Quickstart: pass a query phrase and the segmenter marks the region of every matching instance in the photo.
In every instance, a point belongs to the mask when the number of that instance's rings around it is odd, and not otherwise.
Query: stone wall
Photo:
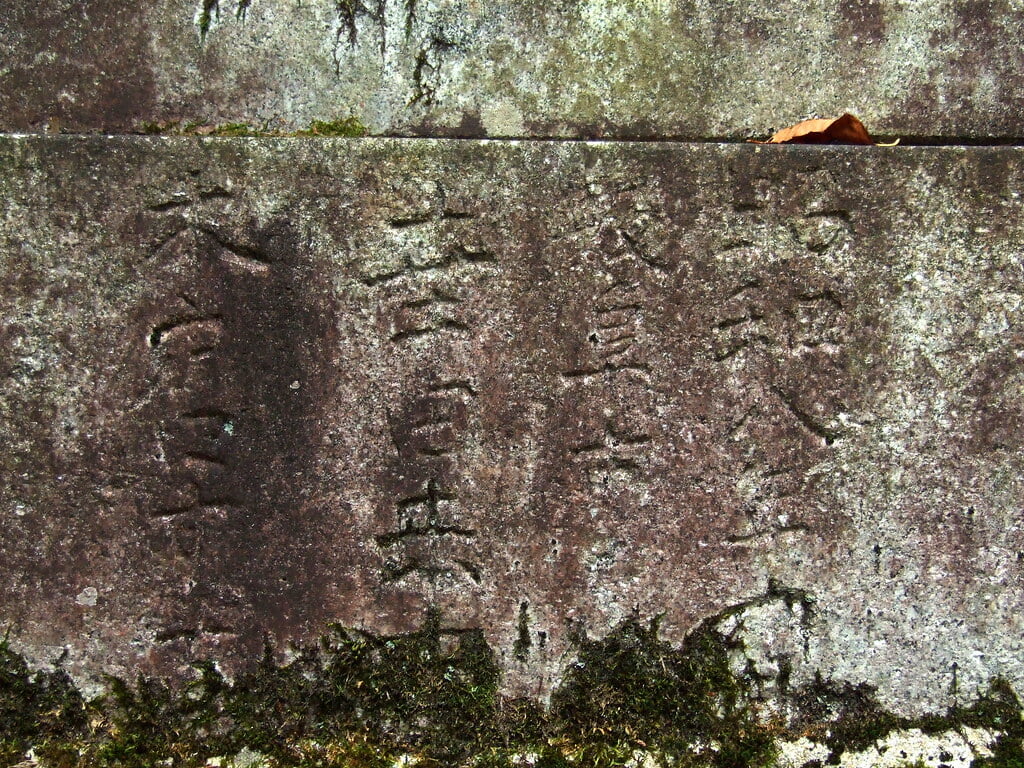
[[[737,766],[1020,765],[1023,725],[1024,498],[1024,155],[1020,149],[1022,8],[1016,3],[863,2],[777,11],[742,3],[173,0],[133,5],[55,0],[10,9],[0,31],[0,369],[0,765],[250,765]],[[897,147],[763,146],[734,141],[808,116],[856,110],[876,135],[901,135]]]

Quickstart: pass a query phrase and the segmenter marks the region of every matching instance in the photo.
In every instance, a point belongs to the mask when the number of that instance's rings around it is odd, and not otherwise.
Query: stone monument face
[[[1017,765],[1024,746],[1024,223],[1024,21],[1020,0],[993,3],[875,0],[800,5],[700,0],[40,0],[6,5],[0,20],[0,766],[445,766],[509,768],[630,766]],[[881,146],[777,145],[744,142],[847,113],[858,115]]]
[[[789,658],[792,680],[869,681],[884,702],[914,712],[948,701],[950,668],[961,685],[981,685],[996,672],[1018,682],[1022,674],[1010,625],[1021,603],[1019,327],[1022,160],[1016,149],[871,151],[704,146],[389,141],[294,143],[184,139],[9,139],[0,148],[7,213],[0,230],[3,261],[3,534],[0,606],[23,648],[40,658],[64,647],[69,669],[83,681],[105,672],[176,675],[206,657],[237,672],[271,646],[312,642],[334,623],[382,634],[412,631],[432,612],[450,632],[480,630],[497,654],[505,691],[542,698],[558,683],[579,633],[603,636],[626,620],[659,618],[663,636],[676,642],[704,620],[794,589],[815,602],[815,620],[794,631],[790,619],[758,614],[772,658]],[[874,666],[909,668],[925,662],[938,670],[909,684],[885,679]],[[998,603],[966,603],[990,579],[999,579]],[[973,625],[971,642],[943,630],[953,619]]]

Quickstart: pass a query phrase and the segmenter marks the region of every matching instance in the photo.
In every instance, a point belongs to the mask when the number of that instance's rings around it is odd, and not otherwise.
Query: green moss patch
[[[736,766],[767,766],[774,762],[774,737],[771,728],[759,723],[744,681],[735,678],[729,669],[726,646],[712,630],[704,628],[691,635],[679,650],[657,639],[656,623],[648,627],[631,621],[603,640],[582,642],[579,655],[552,701],[552,723],[569,744],[627,745],[638,748],[654,747],[679,759],[681,765]]]
[[[1022,704],[1010,685],[1003,680],[994,680],[988,691],[983,694],[969,707],[955,709],[946,719],[965,726],[994,729],[1003,733],[993,747],[993,756],[974,760],[973,768],[1024,768],[1024,720],[1022,716]],[[933,729],[938,729],[938,724],[931,724]]]
[[[294,135],[305,136],[348,137],[361,137],[367,135],[368,131],[357,118],[352,117],[330,121],[313,120],[308,130],[299,132]]]
[[[972,763],[973,768],[1024,768],[1024,707],[1009,684],[997,678],[968,706],[955,706],[944,714],[910,718],[896,716],[880,707],[870,687],[863,685],[830,685],[819,680],[794,692],[790,702],[797,715],[789,725],[790,731],[827,745],[831,750],[830,761],[837,764],[842,753],[864,751],[894,731],[916,729],[926,734],[940,734],[959,727],[986,728],[1001,734],[993,747],[993,757],[978,758]]]
[[[499,667],[481,631],[445,629],[439,615],[431,614],[418,632],[386,637],[335,626],[315,645],[301,648],[284,664],[272,648],[234,681],[226,680],[211,661],[195,665],[191,680],[176,684],[144,678],[129,682],[110,677],[105,695],[85,703],[63,670],[33,672],[5,641],[0,646],[0,765],[14,765],[31,749],[39,763],[56,768],[202,766],[218,755],[223,765],[284,767],[383,768],[411,758],[421,767],[509,768],[525,764],[540,768],[636,766],[638,754],[653,756],[661,765],[748,768],[775,765],[778,739],[806,736],[830,746],[834,762],[843,752],[863,750],[895,729],[918,728],[934,734],[960,726],[986,727],[1002,733],[992,757],[974,763],[985,768],[1022,768],[1021,704],[1008,684],[997,681],[969,707],[956,708],[945,715],[909,720],[882,711],[867,686],[831,686],[822,681],[786,694],[787,719],[759,710],[755,678],[733,674],[728,657],[742,649],[705,622],[677,648],[659,639],[657,623],[625,622],[605,638],[576,637],[576,657],[546,710],[532,700],[510,699],[499,694]]]
[[[255,127],[246,123],[231,123],[215,124],[198,121],[181,121],[143,122],[138,125],[138,131],[143,134],[153,135],[236,137],[360,137],[368,135],[368,129],[354,116],[326,121],[314,120],[307,129],[296,131],[279,131],[265,127]]]
[[[11,765],[21,760],[25,752],[32,746],[60,742],[77,741],[87,733],[87,723],[85,704],[66,673],[59,668],[55,671],[30,671],[24,659],[12,651],[5,637],[0,643],[0,765]]]

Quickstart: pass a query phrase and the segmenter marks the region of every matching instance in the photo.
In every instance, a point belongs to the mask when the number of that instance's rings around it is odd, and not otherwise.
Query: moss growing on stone
[[[261,135],[260,131],[251,127],[248,123],[228,123],[216,126],[206,135],[219,136],[254,136]]]
[[[836,757],[846,751],[860,751],[868,748],[894,730],[912,727],[910,720],[896,716],[883,710],[878,704],[872,689],[866,685],[834,684],[823,681],[819,676],[815,681],[792,694],[791,701],[796,715],[791,724],[794,728],[827,745]]]
[[[18,762],[27,749],[34,745],[42,745],[43,751],[55,754],[61,751],[55,744],[46,750],[46,744],[78,738],[85,734],[87,723],[84,703],[64,670],[31,672],[23,657],[12,651],[5,636],[0,642],[0,765],[8,765]]]
[[[245,123],[209,124],[192,120],[187,121],[173,120],[171,121],[143,121],[138,126],[139,132],[149,135],[209,136],[268,136],[276,134],[255,128]]]
[[[865,685],[829,685],[819,679],[795,692],[789,701],[797,713],[789,729],[827,745],[831,751],[830,760],[837,763],[844,753],[865,751],[895,731],[916,729],[926,734],[938,734],[960,727],[985,728],[1001,734],[993,746],[993,757],[978,757],[973,763],[973,768],[1024,768],[1024,708],[1007,681],[995,678],[969,707],[952,707],[947,713],[911,718],[898,716],[881,708],[871,688]]]
[[[417,632],[387,637],[335,626],[315,645],[298,649],[286,664],[270,646],[249,670],[229,683],[211,661],[195,665],[191,680],[175,685],[143,677],[131,683],[110,677],[106,695],[84,704],[64,671],[35,672],[3,642],[0,652],[0,765],[14,765],[31,748],[40,764],[62,768],[141,768],[159,764],[187,768],[205,765],[210,757],[277,767],[384,768],[409,755],[422,767],[512,768],[529,755],[534,768],[605,768],[638,764],[638,755],[681,767],[744,768],[775,765],[777,740],[800,733],[827,743],[835,761],[845,752],[864,750],[896,728],[918,728],[935,734],[959,726],[987,727],[1002,734],[991,757],[974,762],[987,768],[1021,768],[1022,736],[1021,705],[1010,686],[998,680],[975,703],[940,716],[910,720],[883,712],[866,686],[833,687],[820,680],[787,696],[795,716],[786,725],[758,710],[753,679],[734,675],[728,657],[743,649],[705,622],[677,648],[659,639],[657,623],[626,622],[601,640],[577,636],[577,657],[545,713],[535,701],[506,699],[498,693],[499,667],[481,631],[447,629],[435,612]]]
[[[368,130],[356,117],[352,116],[346,118],[329,121],[314,120],[307,131],[300,131],[295,135],[304,136],[349,137],[358,137],[367,136]]]
[[[389,638],[338,628],[325,637],[318,648],[301,649],[296,660],[279,666],[270,648],[257,666],[229,685],[210,663],[197,666],[195,679],[177,691],[158,681],[139,679],[133,687],[112,678],[108,695],[94,705],[107,725],[93,752],[97,765],[144,766],[171,758],[175,765],[197,765],[210,755],[232,755],[245,748],[268,756],[278,765],[373,765],[410,751],[428,760],[461,761],[495,740],[491,726],[496,722],[498,668],[480,632],[442,630],[435,616],[418,632]]]
[[[149,135],[240,137],[362,137],[368,135],[368,130],[355,115],[328,121],[313,120],[308,129],[293,132],[272,130],[267,127],[258,128],[246,123],[234,123],[212,124],[199,121],[144,121],[138,124],[138,132]]]
[[[981,695],[976,702],[969,707],[956,710],[951,717],[962,725],[989,728],[1000,731],[1002,734],[993,747],[993,756],[974,760],[973,768],[1024,768],[1024,724],[1022,704],[1009,684],[1005,680],[996,679],[992,683],[988,691]]]
[[[432,614],[420,631],[388,638],[336,627],[315,647],[301,649],[291,662],[279,665],[271,648],[251,670],[229,684],[211,662],[197,665],[192,681],[174,688],[159,680],[140,678],[133,685],[111,678],[107,695],[87,705],[93,729],[66,729],[52,735],[63,741],[65,752],[84,755],[82,765],[134,768],[170,760],[174,766],[199,766],[207,757],[253,750],[279,766],[369,766],[391,764],[400,754],[416,754],[420,766],[506,766],[514,754],[535,753],[538,766],[613,766],[626,764],[638,748],[688,756],[689,764],[720,766],[765,764],[771,754],[771,739],[742,702],[742,685],[729,675],[724,650],[708,635],[693,639],[678,651],[657,638],[657,629],[628,622],[602,641],[580,640],[579,657],[547,714],[533,701],[503,699],[498,693],[499,670],[492,652],[479,631],[443,629],[438,615]],[[47,689],[44,679],[23,679],[33,693],[20,695],[17,706],[30,720],[40,708],[32,703]],[[38,741],[38,730],[24,731],[9,753],[13,758]]]
[[[768,766],[774,761],[774,739],[766,727],[759,724],[743,683],[729,671],[727,652],[720,637],[705,628],[690,636],[680,650],[658,640],[656,623],[646,627],[631,621],[603,640],[582,642],[579,656],[553,700],[553,718],[560,734],[571,742],[643,748],[653,747],[679,758],[685,764],[717,766]]]

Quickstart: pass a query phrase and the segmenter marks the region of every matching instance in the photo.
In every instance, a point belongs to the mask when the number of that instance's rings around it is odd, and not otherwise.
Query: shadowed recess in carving
[[[398,522],[397,528],[374,536],[375,543],[384,550],[400,549],[401,554],[386,561],[381,575],[385,582],[396,581],[413,572],[433,576],[449,572],[454,568],[462,571],[478,584],[481,580],[480,565],[468,558],[477,556],[466,544],[478,535],[476,530],[463,524],[459,519],[458,494],[443,488],[435,477],[427,481],[424,492],[400,499],[395,505]]]
[[[232,265],[240,267],[255,274],[266,275],[274,262],[259,250],[231,240],[219,228],[205,224],[198,224],[197,229],[213,238],[215,242],[223,248],[225,252],[219,255]]]
[[[715,352],[714,357],[715,361],[720,362],[727,360],[745,349],[759,345],[769,345],[773,342],[769,336],[762,334],[752,334],[745,337],[742,341],[732,345],[725,349]]]
[[[465,332],[471,329],[461,315],[460,310],[464,300],[453,292],[432,287],[426,295],[421,295],[402,301],[398,306],[393,319],[391,341],[397,342],[447,331]]]
[[[427,393],[413,397],[403,407],[397,416],[388,409],[387,422],[393,445],[400,455],[405,457],[422,456],[440,456],[452,453],[460,442],[460,436],[466,425],[468,402],[476,396],[468,381],[457,381],[428,386]]]
[[[388,225],[394,229],[403,229],[420,225],[427,224],[433,221],[458,220],[471,220],[477,217],[473,213],[461,211],[443,210],[438,214],[425,213],[419,215],[403,216],[395,217],[388,220]]]
[[[450,565],[438,564],[424,561],[416,557],[412,557],[397,561],[391,560],[387,561],[381,571],[381,578],[384,583],[392,583],[401,580],[411,574],[417,574],[430,578],[448,575],[454,570],[459,570],[477,584],[482,583],[482,573],[480,567],[471,561],[460,559],[453,559]]]
[[[390,338],[391,341],[403,341],[409,339],[413,339],[433,334],[442,331],[448,331],[467,332],[471,329],[469,325],[461,321],[453,319],[448,319],[429,325],[404,329],[393,334]]]
[[[189,339],[194,336],[201,336],[209,341],[195,341],[190,349],[191,353],[196,354],[209,350],[223,333],[223,324],[220,317],[215,315],[207,317],[174,318],[160,323],[153,328],[148,337],[150,347],[158,347],[178,337]]]
[[[425,210],[418,210],[386,219],[386,228],[381,233],[383,250],[390,255],[381,261],[361,263],[358,267],[360,283],[371,287],[390,283],[404,276],[427,278],[437,276],[466,277],[462,270],[486,269],[485,275],[497,264],[497,257],[477,233],[478,217],[474,213],[448,208],[447,194],[441,185],[437,185],[436,197]]]
[[[169,627],[155,634],[154,640],[159,643],[166,643],[181,639],[193,640],[202,635],[232,635],[236,634],[235,630],[227,625],[205,623],[199,627],[184,626],[178,627]]]
[[[646,374],[651,369],[642,358],[638,345],[638,339],[641,333],[643,305],[638,296],[639,287],[617,281],[598,293],[595,299],[590,329],[586,338],[592,361],[563,372],[562,376],[570,379],[591,377],[596,375],[632,371]]]
[[[637,470],[641,469],[642,447],[653,442],[648,434],[630,434],[617,430],[612,423],[607,422],[601,438],[574,448],[573,452],[590,465],[602,465],[619,469]]]
[[[631,234],[628,230],[623,229],[617,231],[629,252],[648,266],[660,272],[667,272],[666,265],[652,255],[647,248],[644,247],[636,237]]]
[[[745,544],[764,541],[778,533],[807,533],[811,530],[810,526],[805,523],[798,522],[789,524],[772,526],[771,528],[761,530],[757,530],[749,534],[731,534],[726,536],[725,539],[728,543],[735,544]]]
[[[650,372],[650,367],[645,364],[619,364],[607,362],[597,367],[591,367],[572,369],[560,375],[568,379],[581,378],[587,378],[597,376],[603,373],[612,374],[619,372],[634,372],[645,374]]]
[[[489,266],[497,263],[496,256],[487,249],[474,246],[459,245],[451,247],[436,260],[423,263],[415,263],[412,258],[407,256],[404,263],[400,266],[393,270],[361,277],[360,282],[367,286],[371,287],[392,281],[406,274],[425,273],[431,273],[462,266]]]
[[[822,439],[825,445],[831,446],[838,439],[842,436],[842,432],[829,426],[797,404],[793,396],[784,392],[776,386],[772,386],[772,390],[780,400],[796,418],[799,423],[809,432]]]
[[[476,396],[477,392],[474,383],[468,379],[457,379],[430,385],[429,391],[434,392],[460,392],[470,396]]]
[[[458,498],[456,494],[441,489],[437,480],[433,478],[427,482],[426,492],[401,499],[396,505],[400,523],[400,527],[396,530],[375,536],[376,543],[383,547],[390,547],[411,537],[434,536],[454,536],[471,537],[476,535],[476,531],[459,525],[453,521],[444,521],[446,512],[441,509],[441,502],[455,502]]]
[[[233,423],[237,416],[223,409],[211,407],[201,407],[181,414],[183,418],[201,420],[213,420],[219,423],[222,429]]]
[[[760,321],[764,319],[764,315],[756,312],[751,312],[744,315],[732,318],[727,318],[716,323],[714,327],[719,330],[723,330],[727,329],[750,322]]]

